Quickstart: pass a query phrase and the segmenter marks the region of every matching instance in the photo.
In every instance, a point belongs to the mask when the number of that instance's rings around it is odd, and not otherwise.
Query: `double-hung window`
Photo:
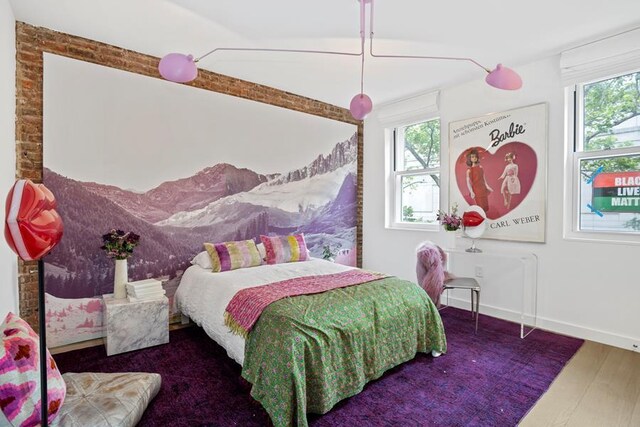
[[[607,77],[580,82],[567,90],[567,100],[574,105],[568,109],[573,122],[568,123],[574,130],[569,132],[569,156],[567,164],[572,169],[571,190],[571,218],[564,227],[567,237],[628,242],[640,240],[640,66],[626,72]]]
[[[425,121],[396,127],[391,130],[392,179],[391,192],[391,227],[417,227],[428,228],[437,223],[436,215],[440,205],[440,153],[441,141],[440,120],[436,118]]]

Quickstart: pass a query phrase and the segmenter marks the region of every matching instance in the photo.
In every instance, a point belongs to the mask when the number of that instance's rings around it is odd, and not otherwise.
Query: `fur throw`
[[[418,283],[427,293],[438,308],[440,305],[440,297],[444,289],[444,282],[447,275],[444,268],[446,261],[446,255],[440,247],[429,241],[420,244],[416,251],[417,259],[416,270]]]

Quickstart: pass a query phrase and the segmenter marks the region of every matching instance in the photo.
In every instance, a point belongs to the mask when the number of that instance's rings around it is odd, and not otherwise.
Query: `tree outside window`
[[[394,170],[396,185],[395,199],[396,211],[396,222],[426,224],[435,223],[435,216],[439,208],[440,186],[440,124],[439,119],[435,119],[394,129],[394,151],[395,155]]]
[[[640,71],[595,82],[581,84],[577,86],[578,106],[575,111],[578,127],[575,144],[574,160],[579,176],[579,216],[578,231],[585,231],[627,233],[640,231],[640,177]]]

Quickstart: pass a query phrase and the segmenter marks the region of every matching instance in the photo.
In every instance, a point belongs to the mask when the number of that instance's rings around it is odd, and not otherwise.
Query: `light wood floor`
[[[587,341],[585,343],[554,381],[549,389],[521,422],[520,426],[528,427],[537,426],[592,426],[597,427],[640,426],[640,353],[630,351]]]

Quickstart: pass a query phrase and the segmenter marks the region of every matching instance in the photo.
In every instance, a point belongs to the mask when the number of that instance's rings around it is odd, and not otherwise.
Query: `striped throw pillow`
[[[295,235],[283,236],[267,236],[261,235],[260,238],[266,249],[266,258],[267,264],[287,263],[288,262],[307,261],[309,257],[303,234],[293,234]]]
[[[262,261],[256,245],[253,240],[246,240],[244,241],[237,241],[218,243],[205,243],[204,247],[211,258],[213,268],[213,272],[227,271],[242,268],[257,266],[261,265]]]

